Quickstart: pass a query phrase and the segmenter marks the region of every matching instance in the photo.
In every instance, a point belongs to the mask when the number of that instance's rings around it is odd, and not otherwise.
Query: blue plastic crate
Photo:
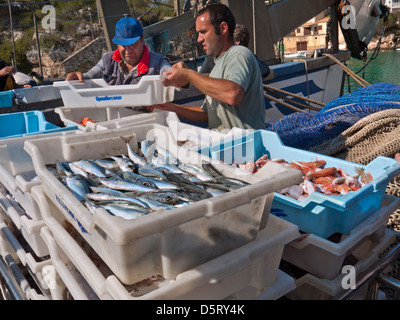
[[[10,91],[1,91],[0,94],[0,108],[9,107],[13,106],[12,105],[12,99],[14,94],[13,91],[9,90]]]
[[[44,114],[40,111],[27,111],[29,112],[9,113],[0,115],[0,139],[20,137],[23,136],[37,134],[55,132],[72,130],[76,130],[79,128],[75,125],[69,125],[66,127],[60,127],[46,121]]]
[[[277,133],[265,130],[258,130],[236,139],[224,140],[222,143],[199,149],[198,152],[229,164],[233,162],[244,163],[250,160],[255,160],[267,153],[270,159],[281,158],[289,162],[293,160],[300,161],[313,161],[317,159],[326,161],[326,167],[342,168],[345,173],[352,175],[356,175],[355,167],[363,167],[366,173],[371,173],[373,181],[358,190],[337,196],[327,195],[317,192],[312,193],[302,202],[275,192],[271,209],[271,213],[297,225],[301,231],[311,233],[326,238],[335,233],[348,234],[355,227],[379,209],[390,179],[400,174],[400,163],[394,159],[380,156],[365,166],[344,160],[291,147],[285,146],[282,142]]]

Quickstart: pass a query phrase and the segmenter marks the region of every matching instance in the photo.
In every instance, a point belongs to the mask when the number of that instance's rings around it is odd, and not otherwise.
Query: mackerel
[[[155,189],[144,186],[135,182],[123,179],[109,178],[99,178],[99,182],[108,187],[113,189],[120,190],[130,191],[143,192],[151,192],[155,191]]]

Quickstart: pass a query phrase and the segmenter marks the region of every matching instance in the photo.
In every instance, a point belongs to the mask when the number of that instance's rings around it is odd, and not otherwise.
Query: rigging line
[[[287,91],[273,87],[269,86],[270,85],[263,84],[264,88],[268,89],[272,91],[276,91],[284,94],[287,95],[293,96],[293,97],[307,101],[321,106],[324,107],[325,105],[325,104],[318,101],[314,100],[301,96],[297,95]]]
[[[264,96],[269,99],[280,104],[289,108],[295,111],[300,112],[305,112],[305,111],[289,104],[278,99],[270,95],[265,92],[264,91]]]
[[[271,91],[268,89],[266,89],[268,92],[286,101],[297,105],[302,107],[306,109],[317,111],[319,111],[322,109],[320,108],[311,106],[308,104],[304,104],[293,99],[290,99],[276,92],[272,91]]]
[[[346,72],[357,82],[363,87],[371,85],[369,83],[359,76],[352,71],[342,63],[336,58],[330,54],[324,53],[323,55],[328,57],[334,61]]]

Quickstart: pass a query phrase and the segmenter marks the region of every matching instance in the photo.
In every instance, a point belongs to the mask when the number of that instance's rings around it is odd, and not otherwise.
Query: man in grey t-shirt
[[[206,95],[203,105],[196,107],[188,107],[172,103],[150,106],[149,110],[156,108],[176,112],[179,117],[191,121],[204,122],[208,121],[210,129],[230,129],[234,127],[249,129],[265,129],[265,107],[262,80],[257,61],[252,52],[247,48],[234,44],[233,33],[236,25],[234,16],[227,6],[220,4],[213,4],[207,6],[198,12],[196,19],[196,30],[198,34],[198,41],[203,47],[207,54],[215,58],[215,65],[209,76],[198,73],[188,68],[183,64],[177,64],[171,69],[165,73],[164,85],[169,86],[183,87],[189,83],[195,86]]]

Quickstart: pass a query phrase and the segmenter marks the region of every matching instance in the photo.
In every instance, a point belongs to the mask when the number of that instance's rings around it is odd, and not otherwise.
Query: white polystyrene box
[[[380,209],[356,227],[347,235],[343,237],[339,244],[313,234],[308,234],[293,241],[286,246],[283,255],[283,260],[287,261],[308,272],[322,279],[334,279],[339,275],[346,257],[354,251],[358,249],[364,249],[358,254],[358,258],[361,258],[367,254],[370,248],[374,246],[380,239],[385,229],[390,215],[400,207],[400,199],[389,195],[385,195]]]
[[[137,84],[123,85],[109,85],[102,79],[88,79],[83,82],[77,80],[71,81],[58,81],[53,83],[53,86],[59,88],[63,101],[65,107],[112,107],[135,106],[145,106],[170,102],[174,100],[175,87],[164,87],[161,75],[149,75],[143,76]]]
[[[126,128],[88,132],[78,136],[45,137],[25,142],[25,149],[32,157],[36,173],[40,176],[43,188],[48,196],[120,279],[124,283],[131,284],[158,273],[167,279],[173,279],[182,272],[212,259],[222,254],[247,243],[256,238],[267,201],[272,201],[272,197],[267,197],[282,188],[297,183],[301,177],[295,169],[291,170],[280,166],[276,171],[272,170],[268,177],[242,188],[219,196],[203,200],[174,210],[155,212],[130,221],[112,215],[100,207],[93,216],[64,185],[46,168],[46,164],[53,164],[57,161],[71,161],[83,159],[97,159],[126,152],[126,139],[130,139],[131,147],[137,149],[137,142],[146,139],[155,140],[171,152],[174,146],[169,139],[168,128],[157,124],[150,124]],[[182,162],[201,164],[201,160],[213,161],[203,155],[175,146],[174,152]],[[226,172],[234,174],[238,171],[242,177],[244,171],[221,164]]]

